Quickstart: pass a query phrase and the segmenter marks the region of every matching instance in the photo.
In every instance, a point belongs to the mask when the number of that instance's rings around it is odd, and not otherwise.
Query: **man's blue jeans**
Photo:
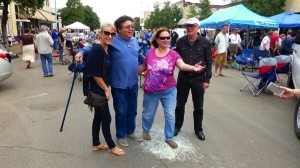
[[[48,54],[40,54],[42,67],[43,71],[45,77],[49,75],[47,74],[53,74],[53,66],[52,53]],[[48,67],[46,61],[46,59],[48,63]]]
[[[175,92],[176,91],[175,86],[171,88],[164,91],[158,91],[150,94],[144,93],[143,103],[142,122],[143,132],[150,132],[155,116],[159,102],[160,99],[164,111],[165,125],[164,132],[166,141],[172,140],[173,138],[174,131],[175,127],[175,103],[176,99]]]
[[[62,61],[63,59],[63,51],[64,53],[63,48],[64,50],[63,45],[65,44],[60,45],[62,44],[59,44],[59,50],[60,54],[59,61]]]
[[[54,39],[53,42],[54,40],[53,46],[53,50],[58,50],[59,46],[58,48],[58,39]]]
[[[115,112],[116,136],[118,139],[122,139],[126,137],[126,135],[129,135],[134,133],[136,126],[137,105],[138,89],[138,84],[134,85],[125,89],[113,88],[111,88],[113,100],[113,104]]]

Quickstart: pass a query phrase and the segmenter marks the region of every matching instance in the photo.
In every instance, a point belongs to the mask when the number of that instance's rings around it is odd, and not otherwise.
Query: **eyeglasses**
[[[158,38],[161,40],[170,40],[170,36],[164,36],[166,37],[163,36]]]
[[[195,28],[197,26],[194,24],[188,24],[187,23],[186,28]]]
[[[123,27],[123,28],[128,29],[134,29],[136,28],[132,25],[127,26]]]
[[[113,31],[112,33],[107,31],[103,31],[104,35],[108,37],[108,36],[115,37],[116,35],[115,31],[114,33]]]

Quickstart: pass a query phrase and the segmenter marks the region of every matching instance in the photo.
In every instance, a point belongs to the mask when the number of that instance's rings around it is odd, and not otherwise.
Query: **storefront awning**
[[[50,12],[45,11],[43,10],[39,10],[39,9],[34,13],[36,14],[26,17],[29,18],[36,19],[42,21],[50,22],[54,23],[55,21],[55,16]]]
[[[16,20],[16,21],[23,22],[30,22],[30,20],[29,20],[23,15],[17,12],[15,12],[18,17]]]
[[[55,20],[55,15],[54,15],[50,12],[41,10],[37,10],[38,13],[39,11],[39,14],[43,16],[45,19],[44,21],[53,22],[54,24]]]

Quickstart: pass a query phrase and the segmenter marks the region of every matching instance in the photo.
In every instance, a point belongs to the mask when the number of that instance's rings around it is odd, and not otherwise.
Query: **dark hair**
[[[29,33],[30,32],[29,29],[25,29],[24,31],[25,33]]]
[[[292,33],[292,30],[289,29],[287,32],[288,35],[292,35],[293,31]]]
[[[168,31],[170,30],[165,27],[162,27],[160,28],[156,31],[154,35],[150,41],[151,45],[155,48],[158,48],[159,46],[157,42],[157,38],[159,38],[159,37],[162,32],[166,32],[171,33]]]
[[[135,20],[131,17],[126,15],[124,15],[120,17],[116,20],[115,19],[114,26],[116,27],[117,33],[119,33],[119,29],[123,28],[122,27],[122,24],[127,21],[129,21],[133,22]]]

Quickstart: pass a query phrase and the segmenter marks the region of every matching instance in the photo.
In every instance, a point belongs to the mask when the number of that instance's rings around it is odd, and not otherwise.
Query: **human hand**
[[[75,63],[77,64],[82,60],[83,54],[79,53],[78,52],[75,56]]]
[[[202,63],[202,61],[201,61],[194,65],[194,66],[193,70],[196,72],[198,72],[204,69],[205,67],[201,65]]]
[[[110,93],[109,88],[106,92],[105,90],[105,93],[107,101],[109,101],[110,97]]]
[[[274,96],[284,99],[290,98],[294,97],[294,94],[293,89],[287,88],[288,87],[278,86],[278,88],[284,90],[284,93],[282,95],[275,93],[274,92]]]
[[[205,82],[203,84],[203,88],[205,89],[209,88],[210,84]]]

